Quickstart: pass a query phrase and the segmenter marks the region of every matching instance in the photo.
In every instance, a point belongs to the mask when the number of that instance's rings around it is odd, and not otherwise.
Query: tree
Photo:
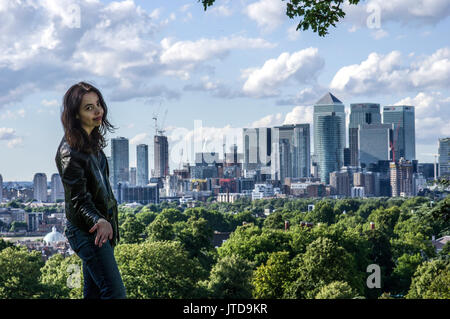
[[[214,267],[212,268],[209,281],[207,285],[212,298],[224,298],[228,299],[232,298],[239,299],[249,299],[252,295],[252,288],[251,281],[253,265],[247,260],[237,255],[232,255],[230,256],[226,256],[220,259]]]
[[[417,268],[423,261],[422,256],[418,253],[414,255],[403,254],[397,261],[397,264],[393,271],[392,276],[392,280],[393,284],[391,293],[392,292],[396,294],[406,295],[409,289],[411,284],[411,280]]]
[[[313,210],[306,215],[306,219],[311,222],[316,223],[325,223],[330,224],[334,223],[335,219],[335,214],[334,210],[329,201],[325,200],[322,200],[315,205],[314,210]]]
[[[266,229],[263,231],[258,226],[246,225],[237,228],[235,232],[232,233],[230,237],[223,245],[219,247],[218,252],[220,257],[230,256],[234,254],[253,262],[255,262],[255,267],[267,262],[270,254],[277,251],[292,251],[290,244],[291,237],[290,233],[279,230]]]
[[[411,286],[406,297],[408,299],[450,299],[450,261],[446,260],[436,259],[421,264],[417,269],[412,280]]]
[[[17,247],[14,244],[8,241],[6,241],[1,238],[0,239],[0,252],[4,249],[10,247]]]
[[[318,294],[321,288],[335,281],[343,281],[349,283],[350,287],[361,293],[364,291],[363,285],[357,273],[356,263],[353,256],[349,254],[346,250],[327,238],[318,238],[308,246],[306,252],[301,255],[297,255],[292,261],[292,277],[298,279],[290,283],[285,292],[285,297],[290,298],[307,298],[312,299]]]
[[[41,269],[41,283],[46,286],[48,293],[48,298],[55,299],[64,299],[68,298],[75,299],[79,299],[83,298],[83,281],[82,260],[75,254],[65,258],[60,254],[55,254],[47,260],[45,264]]]
[[[21,247],[18,249],[12,247],[8,247],[0,251],[0,299],[12,299],[35,298],[43,297],[44,293],[44,287],[39,283],[40,269],[44,264],[40,252],[36,251],[29,252],[25,247]]]
[[[161,241],[159,242],[145,242],[141,244],[122,244],[117,246],[115,250],[115,255],[122,278],[127,291],[127,297],[136,299],[161,298],[194,298],[205,297],[198,284],[199,279],[206,277],[202,268],[196,259],[190,259],[187,252],[182,246],[181,242],[171,241]]]
[[[179,233],[174,237],[177,239],[183,244],[183,247],[189,252],[189,258],[197,258],[203,267],[209,271],[215,261],[212,254],[207,253],[213,249],[212,242],[213,231],[206,220],[202,218],[198,219],[193,216],[191,216]]]
[[[142,241],[141,235],[142,235],[145,229],[145,225],[139,221],[138,221],[134,215],[128,215],[125,219],[125,220],[120,226],[120,238],[122,243],[138,243]]]
[[[148,237],[147,238],[148,241],[156,241],[173,240],[175,236],[174,228],[173,227],[166,218],[162,218],[159,214],[152,223],[147,226],[146,231]]]
[[[283,251],[281,252],[275,252],[270,255],[267,263],[260,266],[254,271],[252,282],[254,287],[253,292],[253,297],[259,299],[268,299],[283,298],[285,288],[292,280],[291,276],[289,252]]]
[[[140,222],[146,227],[152,222],[153,222],[157,215],[157,213],[148,210],[147,206],[145,206],[140,212],[136,214],[136,219]]]
[[[352,299],[359,296],[355,292],[350,286],[347,282],[339,281],[335,281],[331,283],[322,287],[315,297],[315,299]]]
[[[344,3],[344,0],[282,0],[287,1],[286,6],[286,14],[289,18],[293,19],[297,17],[301,19],[297,26],[296,30],[302,29],[307,30],[310,28],[321,36],[325,36],[328,32],[329,27],[331,26],[335,27],[337,22],[345,17],[345,13],[340,6]],[[208,7],[214,4],[215,0],[197,0],[202,2],[205,12]],[[348,0],[350,5],[357,5],[360,0]]]

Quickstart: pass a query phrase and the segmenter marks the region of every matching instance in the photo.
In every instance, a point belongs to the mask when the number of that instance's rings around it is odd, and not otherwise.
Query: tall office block
[[[243,154],[244,158],[243,167],[246,170],[261,170],[261,174],[270,174],[272,146],[272,132],[271,128],[264,127],[262,128],[243,128],[243,146],[244,150]]]
[[[36,173],[34,176],[33,180],[34,194],[34,199],[35,199],[39,202],[47,202],[47,178],[45,173]]]
[[[438,151],[439,157],[439,176],[446,176],[450,175],[450,138],[440,138],[439,141]]]
[[[330,93],[326,93],[314,106],[314,150],[317,160],[318,174],[322,182],[329,183],[329,174],[334,171],[339,171],[343,165],[344,161],[345,135],[345,108],[343,103]]]
[[[119,182],[129,182],[129,140],[123,137],[111,138],[111,150],[113,178],[113,188],[116,189]]]
[[[57,173],[51,175],[51,202],[55,202],[59,199],[63,199],[65,198],[63,185],[61,179],[60,175]]]
[[[385,106],[383,109],[383,124],[394,124],[393,133],[393,157],[395,157],[395,161],[397,161],[401,158],[408,160],[415,160],[416,155],[415,146],[415,114],[413,106],[398,105],[394,106]]]
[[[358,160],[358,147],[359,143],[358,138],[358,126],[365,124],[381,124],[380,104],[372,103],[360,103],[356,104],[350,104],[350,110],[351,108],[349,123],[349,137],[350,159],[350,166],[359,166],[360,164]]]
[[[271,176],[275,180],[279,180],[283,183],[285,178],[290,177],[310,177],[310,124],[287,124],[289,125],[275,126],[272,130]]]
[[[358,134],[357,141],[358,139],[357,151],[358,157],[358,161],[360,165],[367,168],[371,164],[376,164],[380,161],[385,161],[390,160],[390,145],[392,141],[393,128],[393,124],[363,124],[358,126],[357,132]]]
[[[137,179],[137,185],[140,186],[144,186],[148,184],[149,180],[149,168],[148,149],[148,145],[144,144],[140,144],[136,146],[137,158],[137,165],[136,169]]]
[[[161,135],[155,135],[154,138],[154,176],[151,177],[164,177],[169,175],[169,164],[168,147],[168,143],[167,136]]]

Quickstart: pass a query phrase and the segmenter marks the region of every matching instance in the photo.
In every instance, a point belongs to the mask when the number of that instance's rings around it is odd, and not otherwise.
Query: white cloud
[[[41,103],[43,106],[50,107],[54,107],[58,106],[58,101],[56,99],[50,100],[45,99],[41,101]]]
[[[307,123],[312,124],[313,122],[313,106],[295,106],[290,112],[286,114],[285,119],[283,124],[303,124]]]
[[[392,0],[388,1],[382,0],[370,0],[366,2],[361,2],[357,5],[349,5],[348,1],[345,1],[343,8],[346,15],[343,21],[350,23],[356,27],[367,27],[367,20],[379,13],[380,26],[382,29],[384,25],[391,22],[399,23],[403,25],[413,26],[434,25],[443,20],[450,15],[450,2],[446,0],[415,0],[413,3],[409,0]]]
[[[150,135],[147,133],[142,133],[138,134],[130,139],[130,144],[135,145],[137,145],[143,143],[149,139]]]
[[[222,58],[228,54],[233,49],[246,49],[269,48],[276,46],[261,38],[247,38],[240,36],[233,36],[231,37],[224,37],[220,39],[212,39],[202,38],[196,41],[179,41],[175,42],[170,38],[164,38],[161,42],[161,46],[163,50],[159,60],[164,64],[179,65],[198,63],[211,59]]]
[[[7,147],[10,148],[14,148],[18,146],[22,145],[23,141],[22,137],[18,136],[17,137],[16,131],[12,128],[10,128],[0,127],[0,141],[5,140],[3,141],[7,141]]]
[[[399,51],[393,51],[385,55],[373,52],[369,54],[368,58],[360,63],[342,67],[335,75],[330,84],[330,89],[341,94],[363,95],[364,94],[395,93],[418,89],[421,90],[427,88],[446,88],[450,83],[450,48],[443,48],[438,50],[430,56],[415,57],[417,58],[407,66],[405,60]],[[414,58],[414,56],[409,56],[409,58]]]
[[[297,26],[295,25],[290,27],[289,27],[287,31],[289,41],[296,41],[299,37],[301,32],[296,30]]]
[[[377,30],[372,32],[372,36],[377,40],[381,39],[388,36],[389,33],[382,29],[375,29]]]
[[[269,32],[275,29],[285,21],[286,17],[285,13],[286,9],[286,5],[283,1],[273,0],[260,0],[247,6],[244,10],[245,14],[252,20],[256,21],[257,25],[262,28],[264,32]]]
[[[220,16],[228,17],[232,15],[232,10],[228,7],[224,5],[219,5],[221,6],[214,7],[211,11],[211,12]]]
[[[261,68],[252,68],[243,71],[243,77],[247,78],[242,90],[248,94],[254,96],[273,96],[280,93],[279,88],[291,79],[295,79],[297,83],[308,83],[315,82],[319,71],[323,68],[324,64],[323,58],[319,56],[317,48],[310,47],[306,49],[292,53],[284,52],[278,58],[267,60]]]
[[[283,121],[282,114],[283,113],[279,113],[275,114],[271,114],[263,117],[253,122],[252,123],[250,127],[256,128],[259,127],[272,127],[274,126],[281,125]]]

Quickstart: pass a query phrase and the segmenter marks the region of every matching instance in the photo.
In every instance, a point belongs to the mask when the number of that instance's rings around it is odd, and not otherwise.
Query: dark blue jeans
[[[95,243],[96,232],[90,233],[84,231],[67,221],[65,230],[65,234],[73,251],[82,259],[83,265],[84,288],[83,293],[85,299],[126,299],[126,292],[116,261],[114,255],[114,249],[109,240],[99,248]]]

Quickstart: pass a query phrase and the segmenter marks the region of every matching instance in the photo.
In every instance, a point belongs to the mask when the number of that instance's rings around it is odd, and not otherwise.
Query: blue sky
[[[63,132],[59,117],[63,95],[72,84],[83,80],[93,83],[101,90],[109,108],[110,121],[119,128],[107,137],[123,136],[130,139],[130,166],[136,166],[136,144],[148,143],[152,167],[154,122],[152,118],[156,113],[169,139],[170,170],[178,167],[181,161],[192,159],[196,150],[221,152],[224,135],[227,149],[235,142],[242,147],[241,132],[243,127],[271,126],[292,123],[312,123],[312,104],[328,91],[338,97],[348,108],[351,103],[374,102],[382,105],[407,104],[416,106],[416,154],[420,162],[433,162],[439,137],[450,136],[450,40],[450,2],[446,0],[367,0],[356,6],[343,6],[348,15],[324,38],[311,31],[295,31],[296,23],[285,15],[285,2],[280,0],[220,0],[206,11],[196,0],[146,1],[49,0],[27,1],[0,0],[0,163],[0,173],[5,181],[31,181],[36,172],[45,172],[48,178],[56,171],[54,156]],[[111,153],[109,145],[104,153]]]

